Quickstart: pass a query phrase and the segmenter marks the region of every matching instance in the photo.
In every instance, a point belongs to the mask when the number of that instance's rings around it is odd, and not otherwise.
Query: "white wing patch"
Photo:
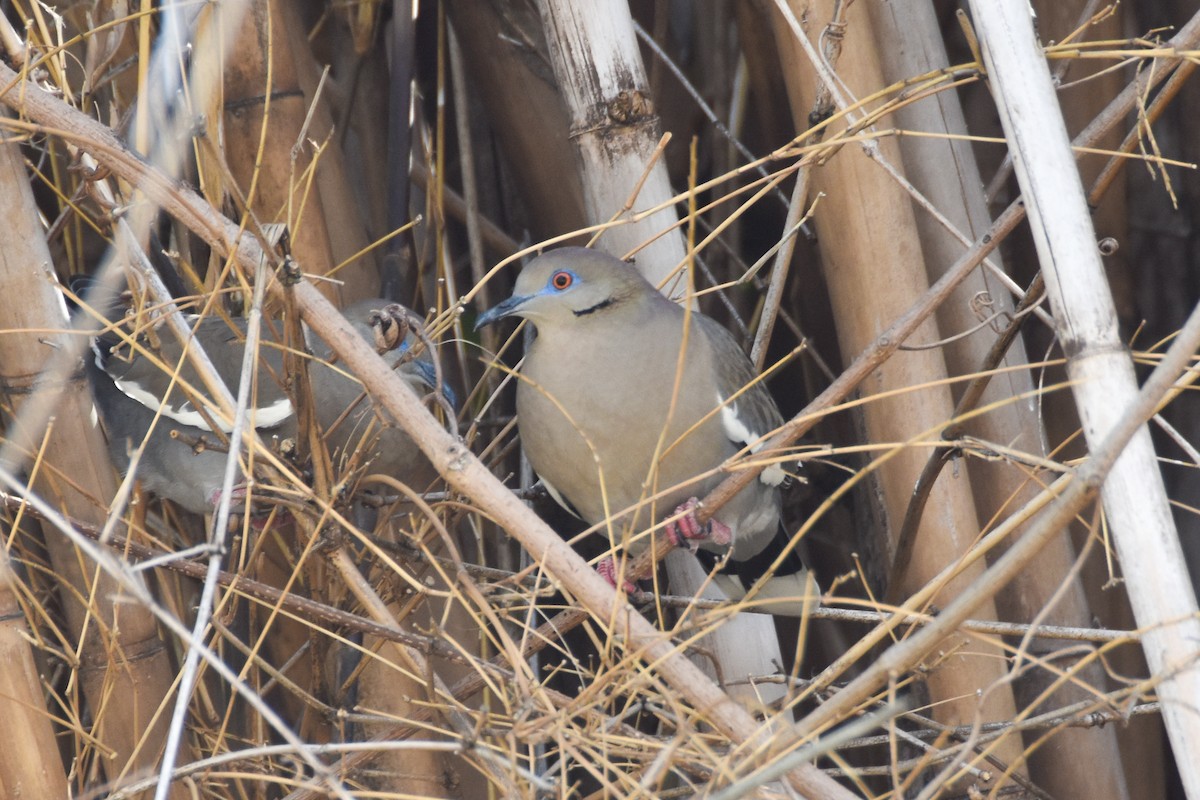
[[[112,379],[116,387],[124,394],[147,409],[157,413],[161,409],[162,415],[178,423],[208,431],[212,430],[208,422],[198,411],[189,411],[182,408],[163,403],[161,398],[146,390],[135,381],[122,381],[107,371],[98,342],[93,340],[91,344],[96,365]],[[293,416],[294,410],[290,399],[284,396],[267,406],[252,410],[251,418],[255,429],[274,428]],[[232,433],[232,425],[213,413],[213,419],[224,433]],[[188,324],[193,325],[200,317],[194,314],[184,314]],[[308,332],[305,328],[305,341],[308,342]]]
[[[197,411],[162,403],[162,399],[142,388],[137,382],[114,380],[114,383],[124,394],[148,409],[156,412],[161,409],[162,415],[180,424],[211,431],[211,427],[206,419]],[[290,399],[282,397],[270,405],[258,408],[251,413],[255,428],[273,428],[293,415],[293,408]],[[213,413],[212,418],[223,432],[228,433],[232,432],[232,425],[218,415]]]
[[[570,502],[566,500],[556,488],[548,481],[543,477],[541,480],[543,485],[554,501],[573,516],[581,519],[579,514]]]
[[[727,403],[718,392],[717,399],[720,409],[720,417],[724,431],[729,439],[740,447],[750,446],[750,452],[754,453],[761,449],[763,443],[760,439],[761,434],[750,430],[743,419],[737,414],[737,403]],[[758,479],[769,486],[779,486],[785,481],[786,474],[780,464],[776,463],[764,468]]]

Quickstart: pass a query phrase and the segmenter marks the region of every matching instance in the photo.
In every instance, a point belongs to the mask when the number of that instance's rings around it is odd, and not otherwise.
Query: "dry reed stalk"
[[[826,195],[815,221],[823,245],[822,254],[843,351],[859,352],[928,287],[913,210],[903,188],[856,147],[845,148],[814,173],[815,188]],[[932,388],[868,404],[863,410],[867,439],[879,442],[906,442],[940,426],[951,415],[952,403],[948,390],[932,386],[948,374],[940,352],[925,349],[890,358],[862,387],[869,394],[925,385]],[[943,477],[934,487],[908,572],[900,579],[904,591],[912,592],[970,550],[978,524],[968,475],[961,466],[958,475]],[[997,651],[982,647],[943,662],[926,677],[938,720],[959,725],[981,714],[985,721],[1012,718],[1016,708],[1008,686],[977,696],[978,692],[1001,684],[1005,673]],[[864,6],[850,6],[840,33],[828,28],[835,3],[795,3],[790,7],[806,20],[805,33],[819,50],[833,36],[841,45],[835,66],[840,84],[828,88],[836,99],[844,86],[860,98],[885,85],[877,59],[873,27]],[[883,515],[895,537],[925,461],[924,453],[912,448],[897,452],[878,473]],[[791,65],[789,90],[798,129],[803,129],[826,79],[792,38],[797,35],[780,16],[777,43]],[[934,601],[940,606],[966,591],[982,572],[979,566],[965,571]],[[900,165],[900,153],[893,140],[876,141],[880,158]],[[917,331],[908,344],[934,342],[942,338],[931,321]],[[1013,763],[1022,749],[1014,742],[1001,750],[1001,759]],[[996,618],[989,603],[980,610],[983,618]],[[943,648],[952,653],[959,646],[948,641]],[[881,277],[886,276],[887,290],[879,291]]]
[[[27,468],[32,454],[40,454],[32,489],[82,519],[100,523],[105,517],[102,502],[113,496],[115,485],[102,437],[88,422],[90,407],[85,378],[70,365],[61,373],[48,368],[67,339],[46,338],[38,331],[61,331],[67,327],[64,306],[50,271],[52,264],[19,148],[11,143],[0,148],[4,177],[3,208],[11,236],[0,259],[5,289],[0,315],[10,332],[0,339],[4,376],[11,396],[22,399],[9,410],[8,435],[5,464],[8,470]],[[62,583],[59,589],[71,639],[63,645],[78,655],[72,667],[94,714],[91,734],[98,749],[80,757],[94,759],[115,785],[158,762],[165,719],[155,716],[170,693],[171,681],[168,654],[152,617],[144,609],[123,604],[119,587],[86,563],[70,542],[49,528],[44,531],[45,545]],[[42,414],[53,414],[45,430],[32,430],[23,412],[28,404]]]
[[[1126,426],[1127,406],[1138,393],[1132,361],[1122,350],[1111,291],[1106,282],[1082,186],[1047,69],[1030,56],[1037,43],[1030,20],[1013,6],[972,3],[998,108],[1030,212],[1031,226],[1068,362],[1067,366],[1089,449],[1093,451],[1115,430]],[[1143,644],[1150,670],[1163,679],[1157,690],[1163,704],[1163,714],[1186,794],[1200,797],[1200,766],[1190,755],[1200,749],[1200,724],[1190,710],[1194,698],[1200,694],[1200,673],[1195,642],[1200,641],[1200,614],[1147,428],[1140,427],[1106,479],[1102,497],[1138,624],[1149,630]]]
[[[318,162],[308,146],[310,105],[301,87],[298,67],[292,55],[293,42],[284,15],[295,13],[295,4],[266,0],[253,0],[246,22],[231,45],[238,58],[230,59],[223,75],[224,110],[223,123],[223,152],[233,181],[259,223],[286,222],[290,232],[290,250],[310,274],[324,276],[335,266],[322,196],[317,188],[314,174]],[[321,288],[329,297],[345,302],[337,284],[321,282]]]
[[[31,638],[18,598],[19,588],[7,551],[0,554],[0,664],[0,691],[8,724],[5,733],[0,738],[0,791],[11,797],[66,797],[69,791],[35,658],[30,646]]]
[[[770,767],[786,764],[789,756],[730,749],[728,737],[708,727],[710,720],[687,703],[688,693],[661,679],[672,667],[646,666],[616,642],[608,617],[596,617],[597,611],[570,614],[569,619],[583,621],[583,630],[602,656],[597,660],[574,659],[559,641],[565,621],[533,635],[528,608],[535,590],[529,582],[518,584],[500,575],[466,580],[458,573],[475,574],[452,558],[433,570],[429,560],[411,563],[385,546],[389,534],[354,529],[339,521],[330,528],[319,522],[318,531],[349,530],[348,551],[336,549],[344,542],[315,534],[302,534],[302,547],[295,546],[295,533],[276,528],[262,537],[257,551],[234,550],[233,573],[221,576],[222,584],[239,579],[255,559],[278,557],[284,574],[297,580],[267,599],[267,620],[249,636],[236,628],[235,593],[228,594],[214,629],[230,654],[241,653],[247,664],[242,680],[245,685],[287,693],[302,701],[302,714],[336,719],[339,726],[369,726],[403,741],[363,745],[372,748],[370,753],[310,749],[329,758],[345,755],[338,768],[352,785],[377,780],[371,771],[352,766],[373,755],[404,764],[414,752],[437,756],[457,768],[470,763],[480,764],[479,770],[459,770],[459,776],[478,773],[505,795],[538,791],[551,797],[572,794],[571,780],[582,771],[608,796],[643,797],[718,792],[722,786],[744,786],[754,762]],[[372,628],[343,618],[341,624],[428,651],[428,640],[402,638],[403,626],[416,621],[446,647],[462,648],[454,663],[467,677],[451,677],[450,665],[435,664],[416,669],[400,649],[368,644],[364,654],[384,674],[403,674],[427,689],[422,701],[400,720],[391,721],[373,713],[373,703],[339,709],[329,703],[314,677],[298,674],[295,663],[278,664],[280,656],[265,657],[261,644],[280,634],[273,610],[295,617],[297,608],[318,609],[301,603],[305,595],[319,596],[323,607],[346,604],[344,581],[336,577],[325,557],[332,553],[335,561],[353,559],[355,568],[373,565],[359,588],[364,603],[374,606],[389,624]],[[249,746],[264,734],[262,723],[250,717],[248,727],[237,727],[238,707],[221,699],[222,685],[215,681],[201,686],[191,707],[196,733],[215,758],[185,763],[178,773],[198,782],[210,796],[244,796],[299,784],[290,783],[285,751]],[[883,763],[853,774],[889,777],[904,793],[920,791],[918,781],[941,770],[963,770],[981,785],[995,785],[996,776],[1017,765],[988,760],[995,738],[1010,742],[1027,725],[1004,723],[978,731],[967,727],[953,733],[971,740],[967,747],[946,738],[922,746],[912,758],[899,749],[872,763]],[[435,508],[397,517],[393,508],[386,515],[417,539],[428,534],[434,525],[476,524],[479,508],[453,494],[438,493]],[[582,686],[571,697],[549,690],[540,675],[521,663],[521,655],[548,641],[563,660],[558,673],[577,672]],[[444,594],[450,614],[461,612],[469,627],[474,626],[497,655],[493,667],[482,667],[466,646],[471,631],[454,632],[443,614],[426,615],[437,594]],[[876,342],[817,405],[828,405],[832,397],[844,394],[894,350],[894,342]],[[332,651],[342,634],[326,618],[290,647],[302,659],[316,658],[310,648]],[[687,610],[688,622],[671,630],[675,646],[720,623],[724,610],[706,610],[698,604]],[[812,720],[846,717],[832,712],[854,699],[875,708],[888,698],[877,682],[869,687],[862,684],[832,697],[833,705]],[[901,682],[911,679],[919,646],[886,654]],[[298,502],[308,502],[327,513],[328,496],[323,479],[314,494],[299,486],[286,488]],[[1077,668],[1059,669],[1056,663],[1033,659],[1037,667],[1065,681],[1089,682]],[[1097,694],[1097,704],[1131,702],[1151,684],[1142,681],[1123,693]],[[454,177],[451,154],[439,152],[436,170],[439,196]],[[910,713],[896,726],[897,748],[912,740],[899,729],[931,724]],[[186,584],[177,583],[170,603],[182,613],[191,604]],[[875,796],[887,780],[860,778],[855,790],[865,796]],[[625,722],[649,715],[658,727],[654,736],[639,732]],[[153,514],[144,520],[169,548],[178,546]],[[793,693],[804,691],[809,684],[781,674],[774,683]],[[570,586],[587,584],[584,577],[561,571],[561,560],[551,575]],[[1001,224],[987,234],[997,238],[1019,218],[1019,210],[1009,210]],[[437,246],[447,253],[458,246],[449,230],[439,228]],[[468,736],[453,722],[454,712],[467,714],[475,727]],[[915,315],[908,315],[887,335],[904,338]],[[947,632],[947,620],[934,620],[937,629],[925,637],[923,647]],[[462,279],[443,257],[437,267],[449,281]],[[484,687],[485,713],[466,696]],[[949,785],[939,776],[924,790],[927,797]],[[1004,648],[1005,657],[1030,658],[1031,650]],[[784,728],[768,746],[779,747],[793,735]],[[463,796],[481,796],[463,785],[445,789]],[[1058,739],[1031,739],[1030,752]],[[285,545],[275,554],[262,544],[268,539]],[[442,793],[437,785],[427,784],[419,791],[425,795]],[[307,742],[322,736],[318,728],[306,727]],[[715,40],[710,25],[702,40],[713,46]],[[741,235],[731,226],[724,236],[729,242]],[[994,240],[970,249],[973,255],[995,244]],[[491,449],[500,452],[510,448],[503,438]],[[971,453],[985,452],[977,446],[958,440]],[[340,573],[352,580],[351,564],[344,563]],[[655,33],[658,42],[667,42],[662,24]],[[439,576],[423,589],[421,575]],[[806,423],[793,421],[787,429],[793,434]],[[871,763],[871,757],[858,755],[853,763]],[[922,314],[937,304],[926,297]],[[339,735],[355,736],[352,727],[343,727]],[[445,735],[457,740],[451,743],[431,740]],[[1057,470],[1062,466],[1046,458],[1042,462]],[[831,454],[850,452],[848,448],[831,448]],[[1082,711],[1064,710],[1064,719]],[[1018,636],[1032,632],[1027,628],[1013,631]],[[1026,706],[1013,720],[1032,711]],[[447,746],[459,749],[457,755],[448,754]],[[1025,786],[1036,797],[1038,786]],[[220,247],[220,235],[209,237]],[[961,273],[965,259],[953,268]],[[1022,464],[1020,453],[1009,456]],[[363,685],[358,672],[352,681]],[[240,753],[221,753],[237,747]],[[440,131],[431,138],[441,142]]]
[[[628,5],[620,0],[584,7],[559,0],[539,0],[538,4],[554,74],[569,115],[568,135],[576,149],[588,220],[593,224],[627,215],[629,199],[636,195],[636,209],[660,207],[674,195],[663,161],[655,156],[661,133],[640,55]],[[657,235],[674,225],[678,216],[667,208],[635,224],[614,227],[599,238],[598,247],[619,256],[637,251],[639,271],[670,296],[680,295],[686,283],[675,278],[675,270],[683,265],[687,256],[683,240],[677,234]]]
[[[949,373],[961,375],[1003,367],[1016,367],[992,378],[976,405],[993,409],[965,427],[984,441],[1006,443],[1042,459],[1048,454],[1033,382],[1022,339],[1011,341],[999,365],[988,362],[988,351],[1012,316],[1015,303],[1006,287],[980,267],[939,310],[940,329],[947,335],[976,330],[983,315],[996,315],[996,322],[974,333],[950,341],[944,349]],[[979,171],[969,142],[964,139],[904,136],[899,142],[908,176],[932,206],[955,226],[950,232],[918,205],[916,220],[930,280],[936,280],[955,260],[966,245],[987,229],[989,218]],[[1066,731],[1056,739],[1053,750],[1040,749],[1031,765],[1033,778],[1052,795],[1075,793],[1116,800],[1128,796],[1114,728],[1102,731]],[[1036,619],[1065,626],[1087,625],[1092,618],[1082,580],[1076,574],[1063,589],[1064,576],[1072,576],[1076,553],[1068,532],[1064,531],[997,601],[1002,618],[1021,621]],[[895,44],[880,49],[887,81],[898,81],[950,67],[932,7],[922,2],[905,2],[868,6],[883,40]],[[1037,488],[1022,471],[1003,461],[973,460],[971,485],[981,525],[985,526],[1006,509],[1019,506],[1031,499]],[[896,109],[897,124],[906,130],[961,136],[968,132],[956,92],[943,92]],[[1045,671],[1033,671],[1015,684],[1018,706],[1026,706],[1051,679]],[[1082,690],[1069,686],[1056,701],[1065,704],[1080,699]],[[1105,678],[1098,664],[1089,674],[1089,683],[1103,687]],[[1016,396],[1029,398],[1023,402],[1003,402]],[[1039,651],[1044,657],[1054,651],[1048,648]]]

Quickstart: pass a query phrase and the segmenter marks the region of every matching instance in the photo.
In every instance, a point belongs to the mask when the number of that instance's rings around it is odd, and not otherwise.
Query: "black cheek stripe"
[[[615,297],[610,297],[586,309],[577,310],[573,310],[573,314],[577,317],[585,316],[613,305],[615,301]]]

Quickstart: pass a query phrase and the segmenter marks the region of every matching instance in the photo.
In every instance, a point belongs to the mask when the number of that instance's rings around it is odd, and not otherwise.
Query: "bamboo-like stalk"
[[[37,665],[31,651],[25,618],[17,599],[17,581],[7,551],[0,551],[0,665],[0,704],[6,723],[6,729],[0,738],[0,790],[6,797],[68,797],[69,790],[39,678]]]
[[[326,275],[335,265],[321,194],[311,172],[316,166],[307,140],[309,107],[301,86],[292,52],[293,43],[283,16],[295,13],[295,5],[271,0],[254,0],[232,48],[238,57],[230,59],[224,74],[225,112],[223,117],[225,150],[230,173],[260,223],[287,222],[291,238],[290,250],[310,274]],[[322,291],[341,302],[343,296],[337,285],[322,283]]]
[[[822,243],[823,266],[837,318],[838,334],[844,352],[859,353],[928,288],[912,205],[903,188],[858,148],[846,147],[813,174],[816,190],[826,193],[815,220]],[[948,389],[931,386],[946,377],[946,367],[939,351],[921,350],[894,356],[877,370],[863,388],[869,394],[930,384],[928,388],[870,403],[863,409],[868,441],[904,442],[945,424],[953,409]],[[969,480],[963,467],[957,476],[945,475],[939,480],[921,526],[912,562],[900,585],[906,591],[916,590],[969,550],[978,526]],[[981,647],[936,666],[927,677],[939,721],[961,723],[981,714],[984,719],[1009,719],[1016,711],[1009,688],[977,696],[980,690],[1003,683],[1005,672],[997,650]],[[835,64],[839,81],[860,96],[884,85],[877,57],[876,37],[864,6],[849,6],[845,41]],[[827,80],[803,52],[791,27],[780,16],[777,40],[785,61],[793,114],[800,130],[818,101],[819,87]],[[883,512],[892,536],[897,534],[926,459],[924,451],[910,448],[897,453],[879,470]],[[805,18],[805,34],[820,48],[836,4],[832,2],[790,3],[796,16]],[[946,586],[938,601],[939,606],[968,589],[983,569],[977,564]],[[893,139],[874,142],[880,158],[898,166],[901,157]],[[937,326],[928,321],[907,343],[938,341]],[[1021,749],[1015,741],[998,751],[1006,763],[1017,763]],[[987,620],[996,616],[989,602],[978,613]],[[829,87],[837,98],[839,88]]]
[[[935,280],[959,257],[967,241],[978,239],[990,223],[978,168],[969,140],[959,137],[967,132],[957,93],[947,91],[901,107],[894,115],[901,129],[947,136],[901,137],[900,146],[910,181],[955,228],[952,232],[918,206],[916,220],[930,280]],[[1054,796],[1077,794],[1098,799],[1128,797],[1114,728],[1095,730],[1067,730],[1055,737],[1052,747],[1037,750],[1032,764],[1034,780]],[[1092,619],[1082,582],[1072,569],[1076,557],[1068,531],[1063,531],[997,600],[1005,619],[1042,621],[1065,626],[1086,626]],[[992,378],[977,405],[993,409],[968,424],[968,431],[986,441],[1006,443],[1041,459],[1048,455],[1029,369],[1023,342],[1017,337],[998,367],[1010,367]],[[887,81],[895,82],[950,66],[932,6],[920,0],[895,0],[891,3],[868,5],[882,41],[894,43],[879,50]],[[940,308],[938,317],[944,334],[972,330],[980,323],[972,299],[987,296],[986,311],[1002,320],[1011,319],[1014,305],[1008,289],[983,268],[976,270]],[[972,461],[972,487],[981,524],[1006,509],[1028,503],[1038,489],[1022,472],[1006,462]],[[988,351],[997,337],[990,327],[949,342],[944,350],[950,374],[971,375],[987,363]],[[1045,671],[1032,671],[1015,684],[1019,695],[1035,699],[1054,677]],[[1084,698],[1082,689],[1066,686],[1053,700],[1064,704]],[[1098,664],[1086,673],[1090,685],[1102,686],[1105,678]]]
[[[447,0],[447,13],[460,44],[472,87],[476,89],[488,123],[511,168],[511,178],[529,214],[528,226],[535,241],[569,232],[587,224],[575,146],[565,134],[569,129],[567,110],[544,60],[539,57],[544,46],[540,19],[528,8],[506,5],[502,11],[493,3],[479,3],[472,0]],[[514,43],[532,41],[539,47],[532,53]],[[429,181],[418,173],[417,182]],[[416,161],[413,170],[422,169]]]
[[[41,332],[66,330],[66,312],[50,272],[52,262],[18,145],[11,143],[0,146],[0,210],[11,233],[0,253],[0,280],[6,289],[0,301],[0,316],[8,333],[0,338],[0,365],[11,397],[19,399],[13,411],[18,414],[27,403],[37,408],[55,408],[57,413],[46,430],[31,430],[28,425],[9,420],[9,440],[26,454],[41,453],[33,484],[42,497],[52,498],[72,515],[100,525],[106,517],[103,502],[112,497],[116,485],[100,431],[90,424],[90,396],[82,373],[47,376],[48,384],[39,388],[40,373],[62,343]],[[45,545],[62,583],[60,596],[72,638],[69,648],[78,648],[81,663],[73,665],[94,717],[93,736],[114,756],[101,762],[111,780],[120,784],[128,773],[151,768],[159,759],[167,717],[153,717],[171,691],[172,671],[154,619],[145,609],[122,603],[120,586],[105,576],[95,574],[68,540],[46,527]]]
[[[345,161],[345,155],[331,113],[329,94],[332,90],[323,79],[323,73],[315,61],[300,18],[300,3],[286,3],[276,8],[287,36],[287,45],[306,104],[312,111],[301,150],[321,149],[319,160],[315,166],[314,189],[320,198],[334,266],[339,268],[335,277],[343,283],[341,295],[343,303],[350,304],[358,300],[380,296],[380,278],[375,251],[368,249],[367,222],[360,214]],[[268,145],[282,151],[286,142],[281,140]]]
[[[1068,358],[1068,372],[1089,447],[1094,448],[1121,422],[1120,415],[1137,392],[1137,379],[1117,330],[1116,313],[1100,259],[1085,197],[1048,71],[1037,45],[1027,7],[1021,2],[971,2],[994,96],[1022,187],[1050,299]],[[1157,692],[1185,791],[1189,797],[1200,797],[1200,721],[1193,712],[1194,699],[1200,695],[1200,665],[1197,661],[1200,638],[1200,616],[1147,428],[1140,427],[1104,482],[1102,497],[1138,625],[1146,629],[1143,645],[1152,673],[1161,679]]]
[[[659,141],[659,123],[640,56],[628,4],[623,0],[605,0],[583,6],[563,0],[539,0],[538,7],[545,29],[554,72],[570,116],[568,135],[577,147],[588,220],[595,225],[623,213],[625,205],[640,185],[634,209],[654,208],[674,197],[662,159],[650,165]],[[636,223],[607,230],[599,239],[598,247],[619,256],[638,250],[637,266],[651,282],[661,286],[685,260],[684,241],[676,232],[646,242],[672,225],[678,218],[669,207]],[[663,290],[670,295],[680,295],[681,284],[676,280]]]

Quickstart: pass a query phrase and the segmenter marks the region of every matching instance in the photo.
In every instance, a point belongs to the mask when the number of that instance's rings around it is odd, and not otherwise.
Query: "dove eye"
[[[555,290],[562,291],[570,287],[574,281],[574,274],[568,271],[558,271],[551,276],[550,283]]]

